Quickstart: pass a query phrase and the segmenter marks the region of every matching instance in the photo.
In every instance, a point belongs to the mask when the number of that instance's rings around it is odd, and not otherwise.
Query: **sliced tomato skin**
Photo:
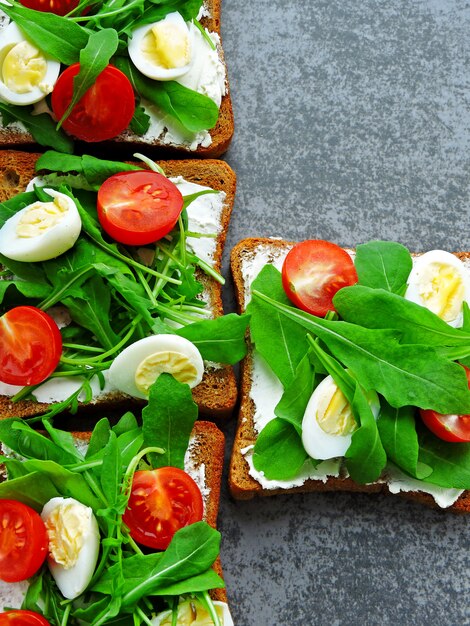
[[[0,626],[50,626],[50,623],[42,616],[32,611],[26,610],[11,610],[0,614]]]
[[[0,380],[8,384],[25,386],[38,384],[47,379],[57,366],[62,352],[62,338],[56,323],[47,313],[33,306],[20,306],[7,311],[0,319]]]
[[[127,128],[134,114],[135,106],[135,95],[131,84],[127,77],[119,69],[109,64],[98,77],[95,82],[74,107],[62,125],[65,130],[79,139],[89,142],[98,142],[114,138]],[[60,76],[52,92],[51,103],[55,117],[60,120],[71,102],[73,94],[73,79],[79,72],[81,66],[77,63],[65,69]]]
[[[127,245],[144,245],[157,241],[170,232],[175,225],[182,210],[184,201],[181,193],[174,183],[161,174],[147,170],[136,170],[116,174],[107,179],[101,186],[98,192],[97,201],[98,218],[103,228],[114,240]]]
[[[43,563],[48,553],[48,539],[45,525],[38,513],[28,506],[18,501],[4,499],[0,501],[0,579],[10,583],[25,580],[37,572]]]
[[[282,282],[286,294],[295,306],[307,312],[320,317],[324,317],[328,311],[334,311],[333,298],[337,291],[341,288],[355,284],[358,280],[357,273],[352,260],[348,253],[342,248],[333,243],[322,240],[307,240],[297,244],[290,250],[285,259],[282,270]]]
[[[43,12],[50,12],[60,16],[64,16],[78,6],[80,0],[20,0],[21,4],[26,7],[35,10]]]
[[[128,506],[123,517],[123,522],[127,525],[134,540],[141,544],[154,549],[163,550],[167,548],[176,531],[183,527],[196,522],[202,520],[204,509],[202,495],[197,485],[189,474],[178,468],[172,467],[164,467],[153,470],[136,471],[134,475]]]
[[[429,409],[427,410],[420,409],[419,412],[422,420],[429,430],[438,437],[443,440],[449,442],[470,442],[470,415],[458,415],[454,414],[444,415]],[[469,387],[470,389],[470,369],[462,365],[465,370]]]

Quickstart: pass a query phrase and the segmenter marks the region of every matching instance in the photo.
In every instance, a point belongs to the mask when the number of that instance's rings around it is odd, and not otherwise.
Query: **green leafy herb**
[[[384,289],[391,292],[401,294],[405,285],[412,268],[412,259],[410,253],[405,247],[398,243],[385,241],[372,241],[365,244],[358,245],[356,249],[356,254],[354,262],[358,274],[359,284],[373,288]]]
[[[269,421],[258,435],[253,453],[253,464],[258,471],[262,471],[267,479],[274,480],[288,480],[297,475],[309,456],[305,451],[296,428],[291,423],[279,418]]]
[[[426,482],[434,484],[446,488],[465,489],[470,489],[470,444],[466,443],[452,443],[444,441],[436,437],[428,430],[423,428],[419,436],[419,462],[432,469],[432,473],[426,476]]]
[[[150,389],[148,406],[142,411],[144,422],[143,428],[144,442],[147,446],[156,441],[165,449],[164,453],[153,458],[154,467],[174,466],[180,468],[184,468],[184,457],[188,446],[189,438],[198,414],[197,406],[194,402],[188,385],[180,383],[169,374],[164,373],[160,375]]]
[[[282,396],[274,411],[276,416],[292,424],[300,436],[302,431],[302,422],[306,407],[311,396],[315,385],[315,371],[310,361],[309,355],[307,353],[299,363],[294,377],[290,385],[286,387]]]
[[[142,136],[149,130],[150,126],[150,117],[145,111],[144,107],[138,105],[135,109],[134,114],[130,123],[130,129],[136,134]]]

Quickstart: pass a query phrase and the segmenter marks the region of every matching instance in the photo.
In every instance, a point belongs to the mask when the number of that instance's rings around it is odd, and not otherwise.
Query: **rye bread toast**
[[[212,142],[206,147],[201,145],[195,150],[191,150],[189,146],[173,144],[168,144],[157,138],[152,138],[147,140],[128,129],[112,140],[94,144],[77,141],[77,153],[89,152],[91,146],[94,153],[96,145],[101,154],[109,154],[116,158],[116,150],[121,154],[130,154],[138,150],[147,150],[160,157],[175,157],[180,158],[189,157],[216,158],[221,156],[229,147],[234,131],[234,118],[228,78],[226,77],[226,92],[222,99],[219,111],[219,116],[216,124],[209,132]],[[7,149],[23,149],[30,150],[37,148],[37,144],[29,132],[19,123],[5,127],[0,126],[0,147]],[[200,22],[201,26],[218,35],[220,40],[217,49],[219,57],[226,67],[221,39],[221,0],[204,0],[206,11]]]
[[[372,493],[391,493],[385,480],[365,485],[357,483],[342,473],[336,477],[331,476],[321,480],[307,480],[298,486],[285,488],[265,488],[249,474],[250,469],[243,453],[246,449],[255,444],[257,435],[254,419],[256,406],[249,393],[252,387],[255,364],[254,359],[254,348],[247,335],[248,353],[241,366],[240,407],[238,422],[230,464],[229,483],[231,494],[238,499],[250,499],[256,496],[266,496],[284,493],[342,491]],[[235,290],[239,311],[244,312],[250,296],[250,283],[266,263],[273,263],[280,267],[285,256],[295,243],[276,238],[251,238],[240,241],[233,249],[231,255],[231,266]],[[422,491],[400,492],[399,496],[438,508],[437,503],[431,495]],[[470,491],[464,491],[448,509],[462,514],[470,511]],[[470,252],[455,253],[463,261],[470,261]],[[246,263],[250,268],[248,274]]]
[[[234,201],[236,185],[236,177],[233,171],[224,161],[209,160],[184,160],[159,162],[168,176],[182,176],[185,180],[225,192],[226,196],[220,220],[220,227],[217,235],[215,252],[213,256],[214,266],[218,272],[221,268],[222,254]],[[199,407],[201,414],[214,418],[227,417],[232,411],[236,402],[237,390],[235,377],[231,367],[207,368],[202,383],[193,389],[193,396]],[[24,190],[29,181],[36,175],[35,163],[40,154],[14,151],[0,151],[0,202],[5,200]],[[47,404],[28,401],[20,401],[14,404],[5,396],[0,396],[0,417],[30,417],[44,412],[49,408]],[[197,278],[202,282],[210,309],[215,317],[223,314],[220,284],[200,271]],[[99,400],[88,406],[90,410],[99,412],[112,409],[120,410],[128,405],[130,401],[129,397],[119,393],[113,393],[106,396],[100,396]]]

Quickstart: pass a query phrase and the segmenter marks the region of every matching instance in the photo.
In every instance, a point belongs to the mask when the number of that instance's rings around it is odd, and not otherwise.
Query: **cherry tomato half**
[[[436,436],[445,441],[452,442],[470,442],[470,415],[462,415],[452,414],[444,415],[431,410],[426,410],[420,409],[420,415],[424,423]],[[465,370],[469,387],[470,389],[470,369],[462,365]]]
[[[197,485],[191,477],[181,469],[172,467],[164,467],[149,471],[137,471],[134,475],[128,506],[123,517],[123,521],[129,528],[132,538],[143,545],[156,549],[165,550],[178,529],[201,520],[203,515],[203,502],[201,493]]]
[[[20,0],[21,4],[28,8],[39,11],[53,13],[57,15],[64,16],[78,6],[80,0]]]
[[[71,113],[63,123],[64,130],[80,139],[90,142],[104,141],[115,137],[127,128],[133,116],[135,107],[135,98],[132,86],[127,77],[119,69],[109,64],[98,77],[95,83],[84,95],[74,107]],[[55,117],[60,120],[70,104],[73,94],[73,79],[78,74],[80,67],[78,63],[67,68],[60,76],[53,90],[51,100],[52,107]]]
[[[179,190],[168,178],[156,172],[145,170],[123,172],[113,175],[104,182],[98,192],[97,202],[98,218],[103,228],[112,238],[121,243],[132,245],[143,245],[157,241],[170,232],[176,223],[183,207],[183,198]]]
[[[290,250],[285,259],[282,270],[282,276],[283,286],[287,296],[300,309],[317,316],[324,317],[329,310],[335,311],[332,301],[334,296],[339,289],[355,284],[358,279],[352,259],[346,251],[335,244],[321,240],[307,240],[297,244]]]
[[[10,310],[0,318],[0,380],[5,383],[15,385],[34,385],[43,382],[55,369],[59,361],[62,350],[62,340],[60,332],[54,320],[47,314],[38,308],[30,306],[19,306]]]
[[[16,582],[24,580],[36,573],[43,563],[48,553],[48,539],[45,525],[38,513],[28,506],[18,501],[3,499],[0,502],[0,579],[6,582]]]
[[[26,610],[11,610],[0,614],[0,626],[50,626],[50,623],[42,616],[32,611]]]

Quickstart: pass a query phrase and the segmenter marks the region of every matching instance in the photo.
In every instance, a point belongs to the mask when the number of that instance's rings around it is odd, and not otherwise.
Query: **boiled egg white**
[[[144,399],[148,398],[149,389],[161,373],[169,373],[182,383],[186,383],[192,388],[201,382],[204,371],[204,364],[200,352],[193,343],[182,337],[171,334],[159,334],[144,338],[132,344],[123,350],[115,359],[109,370],[109,380],[112,386],[134,397]]]
[[[98,558],[100,542],[98,524],[91,508],[72,498],[56,497],[47,502],[42,510],[41,517],[45,523],[49,540],[49,554],[47,562],[52,575],[63,596],[68,599],[73,599],[83,593],[89,584],[94,572]]]
[[[213,626],[214,623],[207,610],[197,599],[188,598],[181,601],[178,605],[178,610],[176,622],[178,626]],[[226,603],[218,601],[214,601],[214,606],[222,626],[233,626],[233,621]],[[172,626],[172,610],[167,610],[159,614],[150,621],[154,626]]]
[[[463,302],[470,302],[470,276],[461,260],[451,253],[440,250],[432,250],[416,258],[409,277],[405,298],[430,310],[450,325],[454,327],[461,326],[463,319]]]
[[[75,203],[69,196],[52,189],[45,189],[46,193],[53,199],[49,202],[37,201],[22,209],[6,221],[0,231],[0,253],[12,260],[27,262],[37,262],[52,259],[64,253],[74,245],[81,231],[81,219]]]
[[[305,410],[302,425],[302,442],[305,450],[313,459],[324,460],[344,456],[351,443],[352,434],[358,427],[350,405],[332,377],[328,375],[314,390]],[[373,414],[376,420],[381,409],[376,392],[368,392],[368,399]]]
[[[190,70],[192,54],[192,38],[187,24],[179,12],[175,12],[167,14],[164,19],[152,24],[145,25],[133,30],[129,44],[129,55],[132,61],[141,73],[153,79],[162,81],[173,80],[185,74]]]
[[[0,98],[6,102],[17,105],[28,105],[38,102],[51,92],[58,78],[60,70],[60,63],[43,53],[31,42],[27,38],[15,23],[11,22],[1,33],[0,42]]]

